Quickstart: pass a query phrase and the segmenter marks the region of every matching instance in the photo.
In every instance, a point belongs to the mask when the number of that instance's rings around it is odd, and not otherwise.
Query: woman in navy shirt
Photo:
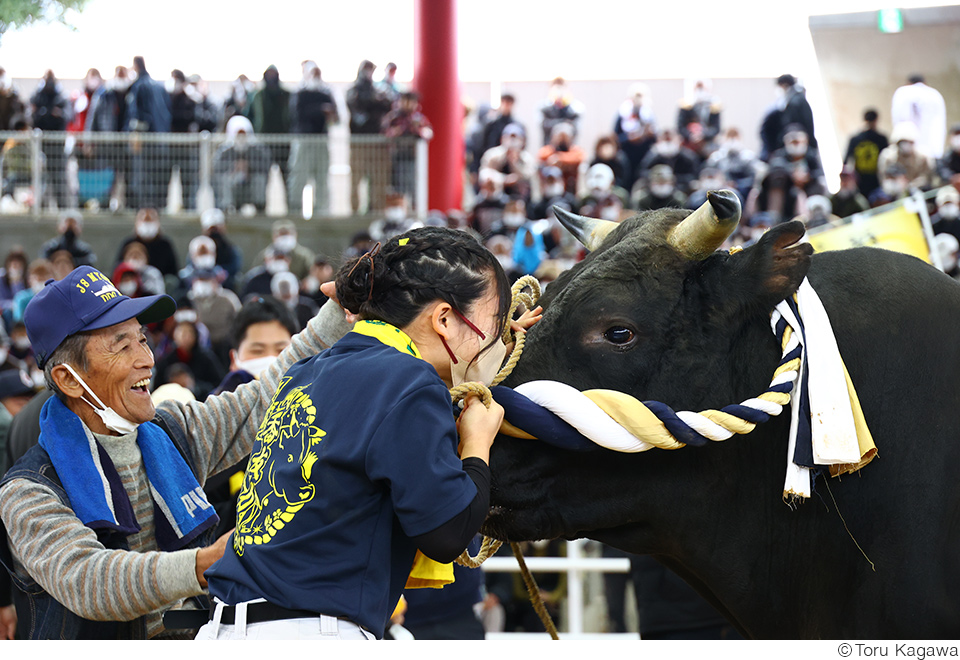
[[[495,402],[488,409],[474,396],[455,420],[448,388],[466,380],[491,381],[506,352],[501,338],[510,305],[509,284],[496,258],[466,232],[427,227],[412,230],[345,264],[336,278],[337,299],[346,310],[360,316],[355,328],[330,349],[296,364],[286,373],[259,430],[238,500],[236,529],[223,558],[206,573],[216,605],[197,639],[380,638],[420,553],[439,563],[451,563],[467,546],[485,519],[489,501],[489,452],[504,411]]]

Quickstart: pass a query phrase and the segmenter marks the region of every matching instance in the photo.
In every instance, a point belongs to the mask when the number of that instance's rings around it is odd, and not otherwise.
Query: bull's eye
[[[635,336],[634,331],[629,328],[622,326],[612,326],[603,333],[604,338],[612,344],[621,345],[627,344],[633,340]]]

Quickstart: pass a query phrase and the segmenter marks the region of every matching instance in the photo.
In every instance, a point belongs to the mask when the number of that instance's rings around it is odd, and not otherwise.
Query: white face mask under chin
[[[277,356],[266,356],[243,361],[238,360],[235,365],[240,369],[250,373],[255,379],[259,379],[260,375],[277,360]]]
[[[122,417],[111,408],[106,406],[69,364],[63,362],[63,366],[73,375],[86,391],[100,407],[100,409],[84,397],[80,398],[93,408],[94,412],[99,416],[106,427],[111,430],[121,435],[125,435],[130,433],[137,429],[138,425]]]
[[[451,382],[454,387],[466,382],[479,382],[489,386],[499,371],[506,355],[506,346],[501,338],[475,360],[471,361],[458,357],[456,364],[452,359],[450,364],[451,372]]]

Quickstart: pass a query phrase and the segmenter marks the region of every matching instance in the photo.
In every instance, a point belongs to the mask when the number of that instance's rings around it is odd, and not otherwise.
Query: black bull
[[[627,392],[641,400],[659,400],[680,411],[719,408],[757,395],[767,387],[781,352],[769,325],[769,312],[807,276],[823,301],[880,455],[860,472],[838,478],[818,477],[813,497],[791,510],[782,500],[789,418],[788,409],[751,433],[703,446],[628,454],[601,449],[583,454],[560,450],[538,441],[499,437],[492,450],[492,510],[484,531],[506,540],[589,537],[633,553],[652,555],[676,572],[719,609],[746,636],[768,638],[955,638],[960,636],[960,392],[960,285],[918,259],[871,247],[812,255],[798,221],[770,229],[757,244],[733,255],[719,251],[699,260],[683,256],[663,236],[689,212],[672,210],[644,214],[623,224],[583,261],[551,284],[543,299],[544,319],[530,331],[524,355],[506,385],[541,379],[559,380],[579,389],[606,388]]]

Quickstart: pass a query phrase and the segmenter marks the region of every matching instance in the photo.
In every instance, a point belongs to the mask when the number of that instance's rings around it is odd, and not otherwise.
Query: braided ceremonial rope
[[[519,306],[523,304],[527,310],[534,309],[541,293],[540,282],[535,278],[528,275],[518,279],[511,288],[511,304],[506,318],[511,319]],[[525,341],[525,332],[513,333],[508,321],[501,337],[506,344],[513,339],[514,347],[507,362],[503,365],[492,382],[491,386],[498,384],[511,373],[519,360]],[[457,559],[457,563],[470,568],[477,568],[488,558],[498,551],[503,542],[488,537],[484,537],[480,552],[472,558],[466,549]],[[489,387],[482,383],[468,382],[450,389],[452,401],[456,404],[470,394],[477,394],[488,409],[493,400]],[[523,291],[529,287],[530,293]]]
[[[520,572],[532,604],[546,630],[555,641],[559,639],[557,629],[544,604],[538,587],[523,558],[519,544],[511,543],[511,548],[520,568]],[[519,305],[523,304],[528,311],[534,309],[541,293],[540,282],[535,278],[528,275],[517,280],[511,288],[511,304],[507,317],[511,320]],[[525,343],[525,332],[513,333],[508,322],[505,327],[502,336],[504,343],[514,340],[514,347],[509,358],[492,382],[491,386],[497,385],[511,373],[519,360]],[[469,568],[478,568],[487,559],[495,554],[502,545],[502,541],[484,536],[478,555],[472,557],[467,549],[456,559],[456,563]],[[456,404],[471,393],[479,395],[485,406],[489,408],[493,398],[489,388],[481,383],[471,381],[450,389],[452,401]],[[530,293],[523,291],[529,287]]]
[[[780,340],[782,351],[781,358],[767,389],[758,396],[717,410],[711,409],[700,412],[675,411],[665,404],[654,401],[642,402],[622,392],[599,389],[580,391],[565,384],[553,381],[531,381],[517,387],[512,391],[560,418],[580,435],[599,446],[619,452],[641,452],[652,448],[675,449],[688,445],[701,446],[710,441],[723,441],[736,434],[750,433],[760,423],[780,414],[790,401],[790,394],[798,377],[801,362],[802,348],[799,336],[780,314],[776,312],[771,323]],[[505,431],[510,435],[538,437],[533,428],[525,428],[524,420],[511,420],[515,429]],[[795,301],[787,300],[788,305],[795,308]]]

